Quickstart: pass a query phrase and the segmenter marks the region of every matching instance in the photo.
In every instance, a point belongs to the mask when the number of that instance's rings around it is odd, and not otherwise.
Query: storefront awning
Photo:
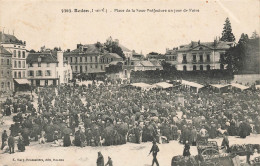
[[[26,79],[13,79],[19,84],[30,84],[30,82]]]

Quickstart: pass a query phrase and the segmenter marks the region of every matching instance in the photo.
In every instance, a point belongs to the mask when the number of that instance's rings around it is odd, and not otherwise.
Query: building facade
[[[178,48],[168,49],[167,47],[165,55],[165,62],[166,62],[172,65],[172,66],[176,66],[177,62],[177,52]]]
[[[184,71],[209,70],[218,69],[223,70],[226,68],[226,64],[223,63],[224,57],[225,52],[232,46],[235,44],[232,42],[226,42],[214,40],[214,42],[206,42],[202,43],[198,42],[193,42],[193,41],[189,44],[180,46],[178,50],[177,49],[176,68],[177,70]]]
[[[15,79],[25,79],[27,78],[26,65],[26,60],[28,53],[26,49],[26,42],[24,41],[19,40],[13,35],[3,33],[5,32],[0,32],[0,36],[1,44],[4,48],[12,54],[12,77]]]
[[[118,55],[114,53],[110,53],[100,48],[95,44],[81,45],[83,44],[77,44],[77,49],[68,52],[68,51],[64,53],[64,60],[68,61],[70,63],[72,70],[73,74],[83,74],[81,73],[88,74],[96,74],[105,73],[105,68],[113,61],[122,61],[123,59]]]
[[[53,57],[50,53],[29,53],[27,58],[26,62],[28,66],[28,79],[31,83],[32,86],[42,86],[53,85],[57,85],[59,84],[58,71],[57,72],[58,63],[57,59]]]
[[[27,58],[28,74],[28,79],[33,86],[40,86],[57,85],[65,83],[68,83],[72,78],[72,71],[69,62],[65,61],[64,60],[62,51],[58,51],[57,53],[57,57],[56,57],[50,53],[29,53],[29,54]]]
[[[0,79],[1,87],[0,92],[1,90],[1,95],[5,93],[11,94],[9,93],[13,92],[13,86],[12,69],[12,53],[8,52],[3,46],[0,46],[0,64],[1,62],[0,71]]]
[[[74,74],[79,74],[83,73],[87,74],[92,73],[100,73],[105,72],[105,67],[104,65],[100,63],[100,58],[102,55],[101,48],[99,49],[95,44],[91,44],[87,45],[77,44],[77,49],[73,50],[69,52],[65,52],[64,55],[64,60],[69,62],[71,66],[72,72]]]

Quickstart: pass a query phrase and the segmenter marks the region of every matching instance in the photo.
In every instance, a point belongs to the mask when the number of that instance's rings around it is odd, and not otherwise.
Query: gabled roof
[[[122,50],[124,52],[131,52],[131,50],[120,44],[118,45]]]
[[[186,45],[181,45],[179,49],[178,48],[177,52],[182,51],[188,51],[193,50],[197,48],[198,49],[202,47],[203,50],[203,48],[212,49],[228,49],[235,43],[231,42],[225,42],[221,41],[211,42],[196,42],[192,41],[192,42]]]
[[[95,46],[97,45],[95,44],[87,44],[82,46],[83,48],[87,48],[86,51],[82,51],[84,50],[82,48],[78,48],[73,50],[69,52],[65,52],[64,55],[69,55],[73,54],[73,55],[77,54],[75,55],[82,54],[87,54],[85,55],[90,54],[100,54],[101,52],[101,50]]]
[[[153,65],[157,67],[161,67],[161,65],[159,61],[155,60],[150,60],[150,61]]]
[[[41,60],[41,63],[58,63],[57,59],[51,54],[49,53],[29,53],[27,59],[26,58],[26,63],[38,63],[38,59],[40,56]]]
[[[14,35],[6,34],[2,32],[0,32],[0,41],[1,43],[5,43],[20,44],[24,44],[21,40],[17,39]]]
[[[0,46],[0,54],[3,55],[11,55],[13,54],[8,51],[2,46]]]
[[[153,67],[154,66],[153,63],[152,63],[149,61],[142,61],[140,62],[142,66],[149,67]]]
[[[119,54],[113,53],[106,53],[102,56],[103,58],[106,57],[118,59],[122,59],[123,58],[118,55]]]

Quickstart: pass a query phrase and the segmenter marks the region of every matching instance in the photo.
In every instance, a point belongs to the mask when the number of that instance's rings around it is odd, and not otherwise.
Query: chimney
[[[115,39],[115,42],[118,46],[119,44],[119,40],[117,39]]]
[[[200,45],[200,39],[198,42],[198,45]]]
[[[216,46],[218,41],[217,42],[217,37],[215,37],[214,42],[214,46]]]
[[[77,44],[77,49],[79,49],[82,45],[83,44]]]
[[[63,52],[61,51],[57,51],[57,57],[58,63],[58,67],[63,67],[63,61],[64,63],[63,56]]]
[[[112,47],[110,47],[109,50],[110,53],[112,53]]]

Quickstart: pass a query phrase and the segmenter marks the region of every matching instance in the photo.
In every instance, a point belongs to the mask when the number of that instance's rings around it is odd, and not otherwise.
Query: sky
[[[237,41],[239,40],[241,33],[246,33],[250,36],[255,29],[259,34],[260,26],[260,0],[159,0],[154,0],[150,1],[146,0],[105,0],[79,0],[75,1],[69,0],[56,0],[52,1],[48,0],[0,0],[0,29],[6,33],[13,34],[20,40],[26,41],[28,50],[33,49],[38,50],[44,45],[48,48],[60,47],[64,50],[69,49],[75,49],[77,43],[87,44],[91,44],[99,41],[103,43],[110,35],[114,39],[119,39],[120,43],[131,50],[135,50],[140,53],[146,54],[153,51],[161,53],[165,53],[166,48],[172,48],[195,41],[207,42],[213,41],[216,36],[221,36],[225,20],[228,16],[231,22],[232,29]],[[92,11],[105,9],[108,12],[86,12],[82,13],[74,12],[74,9],[82,9]],[[181,10],[181,12],[148,12],[147,9],[172,10]],[[62,9],[70,9],[71,13],[62,13]],[[115,9],[124,10],[124,12],[115,12]],[[137,12],[137,9],[147,11],[145,12]],[[125,12],[127,8],[132,12]],[[195,12],[191,12],[190,9],[195,9]]]

